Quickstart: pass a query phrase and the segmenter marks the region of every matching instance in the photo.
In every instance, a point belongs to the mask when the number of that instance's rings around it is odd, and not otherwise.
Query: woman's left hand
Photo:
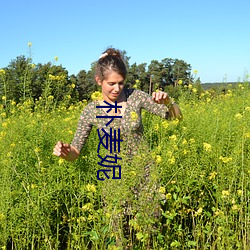
[[[152,96],[153,101],[159,104],[167,104],[171,102],[171,100],[168,94],[168,93],[160,91],[156,91],[158,92],[154,92],[153,91]]]

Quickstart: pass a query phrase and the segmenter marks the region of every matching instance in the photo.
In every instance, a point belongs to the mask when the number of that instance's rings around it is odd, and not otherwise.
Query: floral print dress
[[[110,199],[110,194],[119,193],[122,189],[122,194],[115,196],[120,198],[120,203],[124,216],[132,216],[136,211],[140,211],[142,215],[145,214],[145,218],[153,218],[154,220],[159,218],[159,202],[162,198],[159,196],[158,189],[158,181],[150,177],[150,173],[155,165],[153,160],[148,153],[149,149],[147,143],[143,144],[144,137],[143,139],[142,108],[165,119],[169,119],[169,114],[167,106],[163,104],[159,104],[155,103],[150,95],[142,91],[134,89],[124,89],[126,98],[126,108],[121,118],[116,118],[107,126],[105,125],[111,121],[111,117],[103,118],[97,118],[97,116],[107,116],[106,110],[96,107],[102,104],[96,100],[88,104],[81,113],[76,133],[73,139],[72,144],[75,148],[81,151],[93,127],[97,128],[100,132],[103,128],[108,134],[111,128],[116,130],[120,129],[120,136],[123,141],[121,143],[121,153],[127,155],[131,162],[127,161],[126,160],[127,168],[122,168],[123,175],[121,182],[102,182],[102,194],[104,198],[105,204],[112,204],[112,196]],[[146,148],[142,147],[142,151],[147,157],[140,160],[140,164],[136,166],[137,170],[137,174],[131,179],[125,172],[135,172],[128,170],[135,167],[132,162],[134,155],[137,155],[138,150],[141,146],[141,144],[146,145]],[[115,232],[120,219],[119,215],[113,220]],[[129,192],[132,192],[132,199],[130,198]],[[117,185],[119,185],[119,189],[117,189]],[[129,227],[128,225],[124,227]]]

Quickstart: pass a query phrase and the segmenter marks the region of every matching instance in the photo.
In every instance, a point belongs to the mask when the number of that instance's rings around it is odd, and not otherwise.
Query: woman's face
[[[102,82],[99,77],[96,77],[96,83],[102,87],[102,92],[104,100],[108,102],[114,102],[117,100],[121,93],[124,87],[124,78],[119,74],[116,72],[112,71],[108,73],[106,79],[105,78]]]

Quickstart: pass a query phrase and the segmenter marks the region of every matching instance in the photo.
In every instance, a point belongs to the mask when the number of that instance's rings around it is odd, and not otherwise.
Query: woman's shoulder
[[[85,115],[88,114],[90,115],[94,113],[96,108],[97,103],[95,102],[97,101],[92,101],[90,102],[83,107],[81,115]]]
[[[125,90],[126,92],[127,99],[128,97],[131,98],[139,99],[142,98],[146,98],[150,96],[145,92],[144,91],[132,88],[128,88]]]
[[[96,104],[95,103],[97,102],[93,101],[90,101],[92,102],[88,102],[84,108],[83,109],[83,110],[87,110],[95,108]]]

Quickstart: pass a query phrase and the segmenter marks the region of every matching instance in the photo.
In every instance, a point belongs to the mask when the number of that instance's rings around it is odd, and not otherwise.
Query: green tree
[[[156,60],[152,60],[149,66],[148,67],[148,73],[149,73],[151,77],[151,81],[150,81],[152,84],[151,90],[148,91],[151,92],[154,88],[154,90],[159,88],[161,86],[162,80],[162,76],[163,64]]]
[[[159,62],[156,60],[152,60],[148,68],[148,72],[152,77],[152,83],[154,90],[159,88],[164,89],[165,87],[170,85],[175,86],[177,85],[178,80],[182,80],[184,84],[188,84],[188,83],[192,82],[191,71],[191,65],[186,63],[185,61],[177,59],[166,58]]]
[[[78,92],[79,98],[80,101],[85,99],[86,100],[90,100],[91,96],[92,93],[98,89],[98,86],[95,81],[93,75],[94,69],[92,64],[92,69],[87,72],[84,70],[82,70],[78,73],[77,78],[77,87],[76,87]]]
[[[19,56],[14,60],[12,60],[6,69],[6,92],[8,100],[14,100],[18,102],[32,96],[32,86],[31,88],[32,82],[31,84],[32,74],[33,70],[32,69],[31,59],[29,57],[28,59],[24,56]]]
[[[70,82],[68,78],[68,71],[60,65],[60,66],[53,65],[51,64],[53,63],[49,62],[45,64],[38,64],[34,73],[32,82],[33,96],[34,99],[37,99],[42,96],[46,99],[49,95],[52,95],[56,101],[60,101],[63,100],[64,96],[70,93]]]
[[[193,82],[193,79],[191,75],[191,65],[182,60],[176,59],[175,59],[173,64],[172,66],[172,70],[171,75],[172,73],[172,82],[175,87],[180,79],[183,83],[183,85],[188,85],[188,84]]]
[[[137,85],[138,89],[148,92],[149,88],[149,76],[146,70],[147,63],[143,63],[138,65],[135,63],[131,65],[128,71],[127,86],[129,87],[133,87],[135,83]],[[137,84],[136,81],[139,81]]]

